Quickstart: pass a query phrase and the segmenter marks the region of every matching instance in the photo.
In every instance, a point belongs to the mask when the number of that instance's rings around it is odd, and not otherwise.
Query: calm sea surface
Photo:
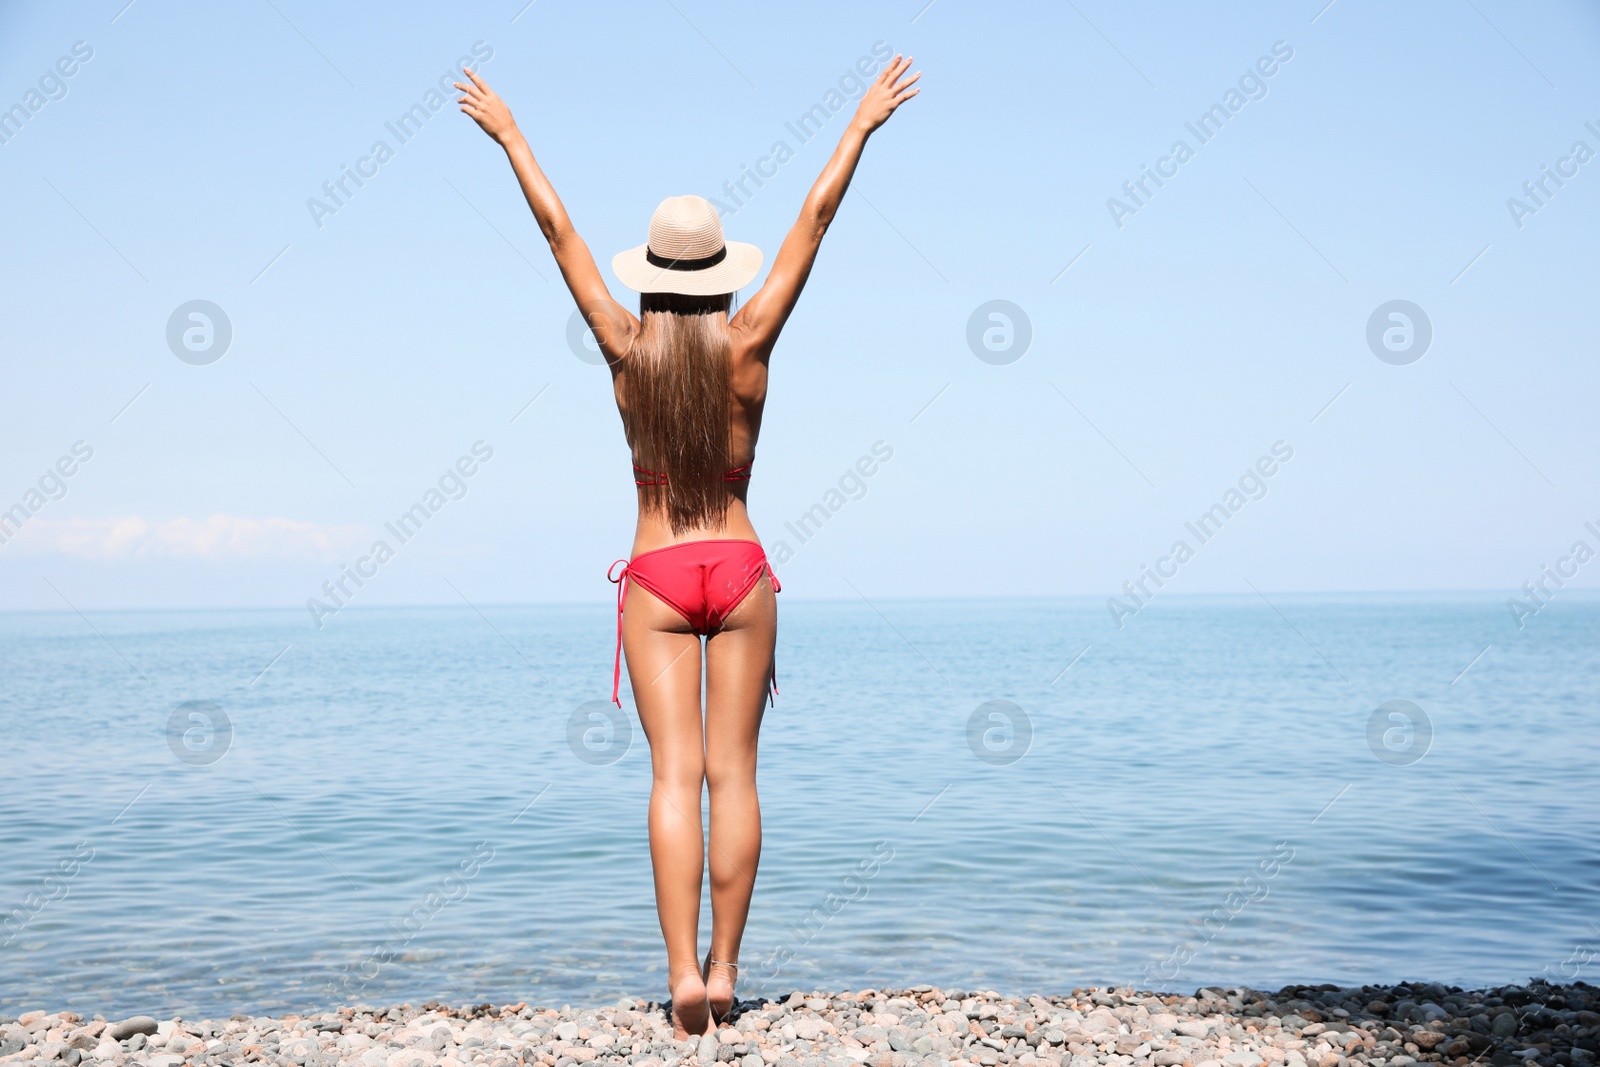
[[[760,775],[766,844],[742,957],[742,992],[925,983],[1019,993],[1111,982],[1190,990],[1202,984],[1433,979],[1466,985],[1527,979],[1600,942],[1600,601],[1569,592],[1518,630],[1497,596],[1169,598],[1114,628],[1103,603],[1080,601],[781,603],[780,698],[765,721]],[[403,1001],[585,1003],[666,993],[645,833],[649,752],[631,712],[612,725],[589,716],[609,694],[613,616],[601,606],[343,611],[319,633],[303,612],[1,614],[0,1013],[45,1006],[195,1017]]]

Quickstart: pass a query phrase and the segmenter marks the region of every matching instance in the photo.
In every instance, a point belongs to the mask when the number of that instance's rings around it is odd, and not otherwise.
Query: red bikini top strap
[[[633,467],[635,474],[635,484],[639,486],[658,486],[667,484],[668,480],[665,474],[649,470],[635,463]],[[743,465],[726,471],[723,476],[723,481],[748,481],[751,477],[753,460]]]

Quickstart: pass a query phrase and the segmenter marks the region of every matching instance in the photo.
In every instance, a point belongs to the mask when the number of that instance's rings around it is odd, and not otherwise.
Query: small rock
[[[136,1035],[151,1035],[158,1032],[160,1024],[153,1017],[140,1015],[109,1025],[106,1032],[113,1040],[125,1040]]]
[[[701,1036],[696,1047],[695,1056],[701,1065],[710,1065],[716,1063],[719,1044],[715,1036],[707,1034]]]
[[[388,1055],[385,1062],[386,1067],[435,1067],[436,1059],[429,1051],[414,1047],[395,1051]]]
[[[1508,1037],[1514,1035],[1519,1027],[1519,1022],[1514,1012],[1508,1011],[1494,1017],[1491,1025],[1491,1029],[1494,1035],[1500,1037]]]

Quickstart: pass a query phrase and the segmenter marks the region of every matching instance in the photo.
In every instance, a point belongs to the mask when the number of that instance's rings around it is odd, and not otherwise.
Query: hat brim
[[[695,270],[674,270],[651,265],[646,258],[648,243],[617,253],[612,260],[613,271],[623,285],[639,293],[667,293],[696,296],[709,296],[735,292],[751,282],[759,271],[764,258],[760,249],[751,244],[725,241],[726,255],[722,261],[711,267]]]

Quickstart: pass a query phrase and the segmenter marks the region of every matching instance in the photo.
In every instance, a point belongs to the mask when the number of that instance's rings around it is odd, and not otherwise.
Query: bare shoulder
[[[592,311],[590,315],[590,327],[597,343],[613,374],[618,373],[641,333],[641,321],[623,306],[613,301],[602,308]]]
[[[754,313],[747,315],[746,311],[750,307],[748,303],[734,315],[729,324],[732,357],[736,368],[745,363],[756,363],[765,366],[770,356],[775,338]]]
[[[731,385],[736,396],[744,403],[758,403],[765,398],[767,378],[767,356],[770,346],[764,345],[747,326],[742,328],[736,317],[734,322],[730,323],[730,343]]]

